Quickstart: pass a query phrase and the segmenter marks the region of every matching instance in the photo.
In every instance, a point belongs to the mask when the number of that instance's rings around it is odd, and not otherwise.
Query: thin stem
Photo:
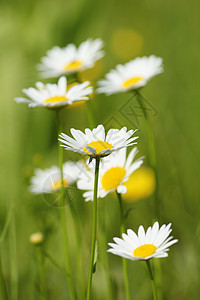
[[[159,206],[158,187],[158,183],[157,168],[156,155],[154,137],[152,127],[150,121],[149,116],[145,109],[143,101],[144,99],[144,97],[136,90],[135,92],[136,98],[142,110],[144,116],[147,133],[148,139],[148,143],[150,160],[150,164],[152,168],[154,171],[156,181],[155,196],[154,200],[155,202],[154,206],[155,212],[155,217],[158,221],[159,219]]]
[[[91,299],[92,277],[93,275],[94,260],[95,252],[96,241],[97,231],[97,201],[98,183],[99,170],[100,158],[98,157],[96,158],[95,171],[94,189],[93,204],[93,222],[92,237],[91,256],[90,261],[90,265],[88,281],[87,294],[87,298],[85,299],[89,300]]]
[[[79,271],[77,275],[77,283],[79,287],[78,290],[78,299],[84,299],[85,292],[84,267],[84,263],[83,265],[84,260],[82,256],[82,253],[80,253],[80,249],[82,249],[82,237],[83,235],[81,231],[81,225],[79,216],[73,203],[70,204],[71,214],[73,218],[74,222],[76,237],[76,263],[77,261],[76,267]]]
[[[11,261],[11,293],[10,298],[13,300],[17,300],[18,298],[18,283],[19,277],[18,270],[18,266],[17,247],[16,226],[15,216],[15,212],[13,211],[10,227],[10,245],[11,253],[10,257]]]
[[[45,300],[47,299],[46,286],[45,274],[44,261],[44,257],[42,251],[41,245],[37,245],[36,247],[37,255],[38,268],[39,272],[40,288],[40,298],[41,300]]]
[[[7,292],[4,278],[3,273],[2,265],[1,256],[1,252],[0,254],[0,286],[2,298],[4,300],[8,300],[8,296]],[[1,243],[0,246],[1,247]],[[1,251],[1,248],[0,249]]]
[[[108,256],[107,247],[108,247],[107,238],[107,234],[106,236],[107,231],[106,216],[107,208],[106,203],[105,201],[99,210],[100,214],[100,218],[99,216],[100,222],[99,221],[100,229],[100,242],[99,242],[101,246],[101,255],[103,263],[105,275],[104,274],[107,285],[107,297],[103,299],[113,300],[116,299],[116,295],[114,295],[114,288],[113,284],[112,275],[110,271]]]
[[[12,218],[14,207],[14,203],[12,202],[10,206],[9,211],[8,210],[6,221],[0,236],[0,284],[1,294],[3,298],[3,300],[7,300],[8,298],[7,289],[6,291],[6,286],[3,274],[3,270],[1,258],[1,251],[3,242],[7,234]]]
[[[71,299],[76,300],[76,296],[73,279],[72,276],[72,270],[70,262],[70,253],[69,248],[70,242],[69,244],[67,229],[66,224],[65,205],[65,190],[63,178],[63,147],[61,147],[59,143],[58,141],[59,153],[59,164],[61,176],[61,180],[60,199],[60,214],[62,230],[65,254],[65,260],[66,270],[68,281]],[[59,110],[56,110],[57,123],[58,127],[58,137],[61,130],[60,125],[60,121]]]
[[[44,256],[49,259],[49,262],[50,260],[52,264],[62,272],[65,272],[65,270],[61,268],[58,264],[50,254],[46,252],[42,249],[43,256]]]
[[[150,261],[151,260],[146,260],[147,267],[149,272],[150,277],[152,286],[153,296],[154,300],[158,300],[156,290],[155,282],[151,266]]]
[[[127,263],[126,259],[124,258],[122,258],[123,264],[124,279],[125,285],[126,299],[129,300],[130,300],[130,292],[128,276]],[[120,228],[121,234],[125,232],[125,226],[124,217],[123,206],[121,194],[116,191],[117,196],[119,201],[120,213],[121,221]]]
[[[14,207],[13,201],[10,206],[9,211],[8,211],[5,224],[0,236],[0,244],[2,244],[7,234],[9,226],[10,226],[12,216]]]

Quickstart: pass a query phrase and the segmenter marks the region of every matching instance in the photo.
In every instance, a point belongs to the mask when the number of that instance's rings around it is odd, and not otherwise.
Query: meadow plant
[[[129,228],[126,232],[126,221],[123,200],[134,201],[155,192],[155,214],[152,219],[159,219],[158,179],[157,172],[154,139],[149,117],[144,106],[144,98],[140,91],[152,77],[163,72],[162,59],[153,55],[149,57],[139,57],[123,65],[118,65],[106,75],[104,80],[98,82],[97,93],[103,93],[109,95],[121,92],[128,92],[137,99],[144,116],[148,137],[150,164],[154,172],[140,180],[135,177],[143,162],[143,157],[135,159],[138,152],[137,147],[132,148],[128,155],[126,150],[136,144],[138,136],[134,136],[137,129],[127,130],[126,126],[119,129],[112,128],[107,131],[102,123],[93,129],[87,128],[83,131],[72,128],[70,130],[72,137],[66,134],[61,125],[61,117],[60,112],[68,112],[64,108],[73,107],[75,102],[84,101],[91,102],[88,106],[88,114],[91,120],[95,120],[93,113],[92,102],[88,101],[94,90],[89,81],[81,82],[79,75],[81,71],[94,66],[95,62],[104,56],[102,39],[88,39],[77,47],[72,43],[63,48],[56,46],[47,52],[38,66],[42,76],[46,78],[58,78],[57,83],[47,83],[37,82],[35,88],[22,89],[27,98],[19,97],[14,99],[19,103],[27,103],[30,108],[38,106],[47,108],[55,112],[57,123],[59,166],[54,166],[45,170],[36,169],[35,174],[31,179],[30,191],[34,194],[59,193],[60,222],[62,230],[64,249],[66,275],[69,289],[69,296],[71,300],[92,300],[92,289],[93,277],[98,259],[98,248],[101,252],[101,246],[98,242],[97,230],[98,226],[98,198],[105,198],[108,194],[115,193],[118,199],[120,219],[119,226],[122,238],[114,238],[114,243],[108,243],[111,248],[107,251],[122,257],[123,265],[126,300],[132,300],[129,284],[126,258],[133,261],[140,260],[146,262],[152,284],[154,300],[158,300],[155,282],[149,259],[168,257],[169,247],[178,241],[170,236],[171,230],[171,224],[161,226],[156,222],[145,231],[141,224],[137,234]],[[66,190],[77,182],[78,190],[84,190],[83,196],[87,202],[91,199],[93,207],[92,230],[92,238],[88,279],[86,288],[84,278],[81,279],[85,290],[82,294],[76,287],[73,273],[81,273],[81,268],[74,270],[70,252],[70,244],[68,222],[66,215],[66,208],[70,210],[70,201],[66,201]],[[36,248],[39,271],[41,300],[48,299],[48,288],[45,277],[43,242],[44,236],[39,232],[30,236],[30,241]],[[64,163],[63,149],[81,154],[83,160],[78,162],[69,161]],[[7,300],[7,293],[1,268],[0,276],[3,299]],[[82,245],[79,243],[74,251],[78,254]],[[80,241],[80,229],[75,231],[77,235],[76,239]],[[110,287],[110,297],[115,298]],[[74,220],[76,229],[80,224]],[[107,267],[106,272],[113,272]],[[69,299],[67,295],[62,299]]]

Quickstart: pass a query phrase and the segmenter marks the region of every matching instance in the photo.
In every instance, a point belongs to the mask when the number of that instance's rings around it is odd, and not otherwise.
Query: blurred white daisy
[[[41,63],[37,68],[42,72],[42,76],[47,78],[50,77],[58,77],[63,74],[67,74],[74,73],[93,67],[94,63],[104,55],[104,52],[102,51],[103,43],[101,39],[97,39],[93,40],[89,39],[84,42],[77,48],[74,44],[70,44],[63,48],[56,46],[47,52],[47,56],[41,58]]]
[[[102,157],[106,156],[115,151],[117,151],[122,148],[136,144],[134,141],[139,137],[130,137],[136,132],[132,130],[127,131],[126,126],[121,129],[110,129],[105,136],[105,130],[103,125],[98,125],[96,129],[91,130],[87,128],[85,129],[85,133],[79,130],[75,130],[73,127],[70,131],[74,139],[63,133],[59,135],[60,139],[59,140],[64,144],[60,146],[62,146],[67,150],[69,150],[90,156],[92,158],[98,157]]]
[[[115,243],[108,243],[111,248],[107,251],[117,255],[132,260],[148,260],[152,258],[160,258],[168,256],[169,247],[179,241],[176,239],[173,240],[173,236],[169,236],[172,230],[171,228],[171,223],[166,226],[164,223],[159,230],[159,225],[156,221],[153,226],[148,228],[145,234],[144,227],[141,225],[138,230],[138,235],[130,229],[127,230],[127,234],[122,234],[122,239],[115,237],[113,239]]]
[[[98,81],[99,87],[97,90],[100,93],[104,93],[108,95],[129,90],[134,90],[146,85],[147,81],[156,75],[163,72],[162,58],[152,55],[149,57],[139,57],[129,62],[124,65],[117,65],[115,69],[111,70],[108,74],[105,75],[106,79]]]
[[[44,84],[41,82],[36,82],[36,88],[23,89],[24,94],[29,97],[29,99],[20,97],[16,98],[15,97],[15,101],[21,103],[28,103],[30,107],[43,106],[49,108],[54,108],[63,107],[71,104],[78,101],[83,100],[87,100],[90,98],[87,96],[93,92],[93,88],[87,86],[91,83],[89,81],[79,84],[74,85],[68,89],[67,86],[67,81],[64,76],[58,79],[58,84]]]
[[[126,147],[112,154],[108,157],[103,160],[100,165],[99,176],[98,193],[98,197],[103,198],[109,193],[113,191],[124,194],[128,190],[124,184],[128,179],[133,172],[140,167],[143,162],[141,158],[133,162],[134,158],[138,152],[136,146],[130,153],[126,159]],[[78,179],[77,184],[78,188],[82,190],[88,190],[83,195],[86,201],[93,200],[94,176],[95,169],[95,165],[93,162],[89,164],[87,170],[85,167],[85,171],[81,173]]]
[[[31,179],[30,191],[35,194],[48,193],[52,193],[60,189],[62,185],[61,179],[61,175],[60,170],[58,166],[52,166],[52,167],[44,170],[40,169],[35,169],[35,174]],[[63,164],[63,179],[64,187],[66,188],[70,185],[76,181],[80,173],[82,172],[83,166],[81,162],[72,162],[70,161]]]

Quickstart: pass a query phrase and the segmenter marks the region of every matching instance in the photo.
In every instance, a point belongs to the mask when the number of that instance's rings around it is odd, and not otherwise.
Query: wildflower
[[[60,169],[56,166],[52,166],[52,167],[44,170],[40,169],[36,169],[35,171],[35,175],[31,178],[31,182],[30,191],[35,194],[48,193],[52,193],[60,189],[62,185]],[[63,184],[65,188],[66,188],[77,180],[78,176],[82,169],[82,163],[80,162],[67,162],[63,164]]]
[[[113,239],[115,243],[108,243],[111,248],[107,251],[114,254],[134,261],[137,260],[148,260],[152,258],[160,258],[168,256],[169,247],[179,241],[176,239],[173,240],[173,236],[169,236],[172,230],[171,228],[171,222],[167,225],[163,224],[159,230],[159,222],[155,222],[153,226],[147,229],[146,234],[143,226],[141,225],[138,230],[138,236],[134,231],[130,229],[127,230],[127,234],[122,233],[122,239],[115,237]]]
[[[63,133],[59,135],[60,139],[59,140],[64,144],[60,146],[62,146],[67,150],[71,150],[71,151],[90,156],[92,158],[102,157],[106,156],[115,151],[117,151],[122,148],[130,146],[137,143],[132,143],[139,137],[130,137],[136,132],[132,130],[127,131],[126,126],[121,129],[110,129],[105,136],[105,130],[103,125],[98,125],[96,129],[91,130],[87,128],[85,129],[85,133],[79,130],[72,128],[71,133],[74,139]]]
[[[98,82],[99,86],[100,87],[96,90],[100,93],[104,93],[108,95],[116,93],[125,91],[138,89],[143,86],[153,77],[158,74],[163,72],[162,58],[152,55],[149,57],[139,57],[129,62],[124,65],[117,65],[115,69],[111,70],[108,74],[105,75],[106,79],[102,80]]]
[[[87,100],[89,99],[88,95],[92,93],[93,89],[94,88],[87,86],[91,83],[89,81],[79,84],[77,84],[67,89],[67,81],[64,76],[58,79],[58,84],[44,84],[41,82],[36,82],[36,88],[23,89],[24,94],[29,97],[29,99],[25,98],[15,98],[15,101],[21,103],[28,103],[29,107],[43,106],[49,108],[60,108],[81,100]]]
[[[43,77],[59,77],[60,75],[74,73],[93,67],[94,63],[104,55],[104,52],[100,49],[102,49],[103,43],[101,39],[97,39],[93,40],[89,39],[84,42],[77,48],[74,44],[70,44],[63,48],[56,46],[47,52],[47,56],[41,58],[42,63],[37,67],[42,73]]]
[[[108,157],[104,159],[100,166],[99,182],[98,191],[98,197],[103,198],[109,193],[115,191],[115,190],[119,193],[126,193],[127,190],[125,184],[129,177],[134,171],[140,167],[144,160],[140,159],[133,162],[134,158],[138,152],[136,146],[130,153],[126,159],[126,147],[112,154]],[[94,172],[94,165],[92,162],[85,171],[80,174],[77,184],[78,188],[82,190],[87,190],[83,195],[86,201],[93,200]]]

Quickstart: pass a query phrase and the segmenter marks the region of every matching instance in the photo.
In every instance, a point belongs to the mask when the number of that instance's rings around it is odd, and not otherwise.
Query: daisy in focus
[[[61,175],[59,167],[55,166],[52,166],[52,167],[44,170],[40,169],[35,169],[35,174],[31,179],[30,191],[35,194],[48,193],[52,193],[57,191],[60,190],[61,186],[62,186]],[[63,183],[65,188],[68,188],[67,187],[75,182],[82,171],[83,166],[81,162],[70,162],[70,161],[63,164]]]
[[[144,86],[151,78],[158,74],[163,72],[162,58],[152,55],[149,57],[139,57],[129,62],[124,65],[117,65],[115,69],[112,70],[104,76],[107,78],[98,82],[99,88],[97,89],[98,93],[104,93],[109,95],[130,90],[134,90]]]
[[[96,129],[91,130],[87,128],[85,129],[85,133],[79,130],[73,128],[70,130],[73,137],[72,138],[62,132],[59,136],[60,137],[59,141],[63,143],[62,146],[67,150],[71,150],[71,151],[90,156],[90,158],[94,158],[107,156],[111,153],[119,150],[125,147],[131,146],[137,142],[133,142],[139,137],[132,137],[136,130],[135,131],[131,130],[127,131],[126,126],[121,129],[110,129],[106,136],[105,130],[103,125],[98,125]]]
[[[28,103],[29,107],[43,106],[49,108],[60,108],[69,105],[73,104],[75,102],[82,100],[89,100],[88,94],[89,96],[93,92],[93,88],[89,86],[90,82],[89,81],[79,84],[74,85],[68,89],[67,86],[67,81],[64,76],[58,79],[58,84],[44,84],[41,82],[36,82],[36,88],[23,89],[23,93],[30,99],[19,97],[14,100],[19,103]]]
[[[155,222],[153,226],[147,229],[146,234],[143,226],[141,225],[138,230],[138,235],[133,230],[129,229],[127,230],[127,234],[122,233],[122,239],[116,237],[112,239],[116,242],[107,244],[111,247],[108,251],[114,254],[134,261],[137,260],[148,260],[152,258],[160,258],[168,256],[169,247],[179,241],[176,239],[173,240],[173,236],[169,236],[172,230],[171,228],[171,222],[167,225],[162,225],[159,230],[159,222]]]
[[[124,183],[126,182],[131,174],[140,167],[143,162],[141,158],[133,162],[138,151],[136,146],[129,154],[126,159],[126,147],[112,154],[104,159],[100,166],[98,192],[97,197],[103,198],[109,193],[115,191],[122,194],[126,193],[127,189]],[[87,191],[83,195],[86,201],[93,200],[94,178],[95,164],[92,162],[84,172],[81,173],[77,182],[78,189],[85,190]]]
[[[70,44],[63,48],[56,46],[47,52],[47,56],[41,58],[41,63],[38,68],[41,72],[43,77],[47,78],[52,77],[59,77],[60,75],[80,72],[81,71],[93,67],[95,62],[99,59],[104,56],[104,52],[102,51],[103,43],[101,39],[97,39],[93,40],[89,39],[84,42],[77,48],[74,44]]]

